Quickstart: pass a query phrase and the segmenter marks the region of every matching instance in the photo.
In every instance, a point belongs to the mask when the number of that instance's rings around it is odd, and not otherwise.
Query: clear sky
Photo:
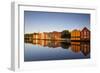
[[[86,28],[90,29],[90,14],[75,13],[62,13],[58,12],[60,13],[56,12],[46,12],[32,11],[24,11],[24,21],[25,29],[25,33],[29,33],[40,32],[49,32],[56,31],[60,31],[60,32],[64,30],[68,30],[70,31],[76,29],[82,30],[84,27],[88,27]]]

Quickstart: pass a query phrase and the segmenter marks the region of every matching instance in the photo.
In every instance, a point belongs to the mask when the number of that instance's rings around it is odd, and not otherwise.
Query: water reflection
[[[58,41],[44,40],[25,40],[25,43],[29,43],[35,45],[46,47],[52,48],[56,48],[61,47],[63,49],[69,49],[70,47],[70,49],[73,53],[77,53],[81,52],[84,56],[86,56],[90,54],[90,43],[88,42],[72,42],[62,41]]]
[[[76,53],[80,52],[81,51],[85,57],[86,56],[90,53],[90,43],[88,42],[71,42],[71,50]]]

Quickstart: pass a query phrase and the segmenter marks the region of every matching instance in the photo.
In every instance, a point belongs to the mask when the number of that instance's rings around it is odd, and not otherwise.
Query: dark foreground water
[[[40,40],[32,40],[34,41],[29,42],[31,41],[25,42],[24,47],[24,61],[26,62],[31,61],[35,61],[50,60],[56,60],[71,59],[83,59],[90,58],[90,43],[88,42],[72,42],[58,41],[54,41]]]

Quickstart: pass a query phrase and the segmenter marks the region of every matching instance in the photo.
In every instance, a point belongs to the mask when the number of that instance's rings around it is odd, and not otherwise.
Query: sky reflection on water
[[[24,48],[24,61],[26,62],[31,61],[35,61],[50,60],[56,60],[71,59],[79,59],[90,58],[90,44],[85,42],[70,42],[69,44],[65,42],[51,41],[51,44],[50,41],[47,41],[47,44],[43,44],[41,45],[39,41],[39,43],[27,42],[25,43]],[[44,42],[43,40],[42,42]]]

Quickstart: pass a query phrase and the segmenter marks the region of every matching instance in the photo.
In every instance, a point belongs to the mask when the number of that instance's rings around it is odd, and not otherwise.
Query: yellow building
[[[73,30],[71,33],[71,40],[80,40],[80,30]]]

